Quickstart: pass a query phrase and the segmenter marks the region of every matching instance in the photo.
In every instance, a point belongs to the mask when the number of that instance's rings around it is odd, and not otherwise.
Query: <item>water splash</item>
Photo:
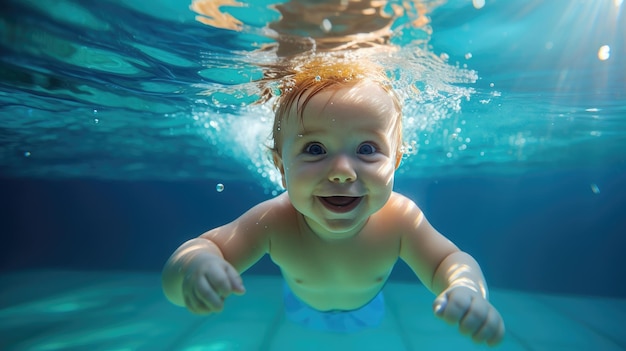
[[[280,94],[279,87],[289,71],[293,71],[294,62],[317,55],[362,57],[374,61],[387,68],[392,86],[400,96],[403,104],[403,135],[407,152],[404,158],[417,154],[420,147],[431,144],[431,134],[444,133],[444,147],[448,158],[466,149],[471,140],[462,136],[455,126],[443,125],[443,121],[460,112],[463,101],[468,101],[475,90],[470,86],[478,80],[477,72],[448,63],[446,53],[435,54],[428,43],[432,32],[427,14],[445,1],[390,1],[381,9],[379,3],[345,2],[345,18],[337,17],[326,2],[314,3],[291,1],[289,3],[268,6],[271,10],[280,12],[283,17],[260,28],[241,21],[241,25],[220,27],[250,34],[261,35],[272,40],[268,43],[251,45],[253,50],[230,53],[227,64],[210,52],[206,54],[205,67],[214,81],[195,85],[207,96],[193,108],[192,116],[204,137],[213,145],[220,145],[222,152],[244,165],[253,173],[269,182],[268,191],[274,193],[280,188],[281,177],[269,158],[269,139],[273,115],[272,104],[275,97]],[[364,19],[369,12],[377,14],[359,25],[373,27],[366,31],[359,27],[344,25],[357,18]],[[315,16],[300,8],[316,7]],[[195,0],[193,9],[197,11],[204,0]],[[220,8],[212,8],[211,18],[220,17],[213,11]],[[269,97],[265,104],[255,104],[265,97]],[[214,72],[218,69],[222,72],[216,81]]]

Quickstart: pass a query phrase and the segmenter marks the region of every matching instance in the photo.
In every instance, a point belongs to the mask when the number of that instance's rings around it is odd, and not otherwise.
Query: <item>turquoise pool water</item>
[[[258,33],[263,24],[277,15],[265,7],[272,2],[255,2],[251,7],[233,8],[245,20],[252,21],[248,33],[216,28],[198,22],[188,3],[160,0],[149,5],[104,1],[94,6],[79,2],[18,1],[8,3],[2,22],[3,66],[3,130],[2,169],[5,176],[84,177],[103,179],[148,179],[167,180],[202,179],[229,174],[229,178],[250,179],[259,166],[249,163],[266,135],[253,129],[268,127],[256,116],[268,114],[239,106],[255,99],[254,90],[245,84],[261,74],[255,63],[266,63],[273,56],[253,51],[271,40]],[[421,52],[400,52],[393,63],[406,79],[414,78],[423,87],[429,83],[430,91],[419,97],[428,104],[412,104],[407,119],[408,141],[415,141],[421,152],[405,162],[400,178],[476,174],[520,174],[530,171],[617,164],[622,161],[624,100],[624,43],[622,7],[608,0],[591,3],[559,1],[491,1],[478,11],[469,1],[457,0],[432,8],[429,45],[418,46]],[[408,46],[415,35],[421,44],[428,36],[421,30],[402,30],[393,40]],[[606,46],[609,57],[603,61],[598,58],[599,51]],[[447,62],[436,61],[432,56],[448,56]]]
[[[388,312],[380,329],[355,335],[322,335],[287,323],[281,313],[279,270],[266,258],[243,276],[250,281],[247,296],[233,299],[222,316],[198,317],[169,305],[161,293],[158,272],[169,255],[181,242],[233,219],[253,205],[282,191],[263,151],[272,116],[268,105],[252,105],[260,93],[254,82],[263,76],[260,67],[276,61],[276,53],[270,49],[276,35],[265,26],[279,18],[270,1],[251,1],[245,6],[220,7],[242,23],[239,31],[200,21],[188,1],[159,0],[154,2],[21,0],[4,2],[0,18],[0,204],[3,243],[0,247],[0,350],[451,350],[480,349],[430,314],[432,298],[402,262],[397,265],[385,290]],[[626,261],[622,252],[626,230],[626,60],[624,6],[619,0],[577,1],[422,1],[423,17],[415,16],[415,6],[393,20],[390,42],[397,50],[375,56],[395,75],[397,89],[418,92],[405,94],[405,137],[414,149],[397,172],[396,190],[416,200],[436,227],[480,262],[492,291],[492,300],[503,314],[509,332],[500,350],[626,350],[622,327],[626,317]],[[341,30],[324,22],[308,31]],[[386,11],[401,3],[391,1]],[[422,26],[409,25],[418,18]]]

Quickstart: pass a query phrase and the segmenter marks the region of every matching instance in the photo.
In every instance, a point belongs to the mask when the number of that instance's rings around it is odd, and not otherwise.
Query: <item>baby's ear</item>
[[[399,149],[396,153],[396,158],[395,167],[396,171],[399,167],[401,163],[403,156],[403,152],[400,150]]]
[[[285,179],[284,166],[282,162],[282,158],[280,156],[276,151],[272,151],[272,154],[273,162],[275,166],[279,171],[281,175],[281,180],[283,188],[286,188],[286,183]]]

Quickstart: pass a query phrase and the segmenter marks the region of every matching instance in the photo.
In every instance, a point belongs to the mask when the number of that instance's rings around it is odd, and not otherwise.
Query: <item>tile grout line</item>
[[[584,328],[589,330],[596,335],[609,341],[620,348],[626,350],[626,345],[623,344],[621,340],[617,340],[612,336],[582,320],[569,313],[565,310],[557,307],[555,307],[540,297],[535,297],[535,300],[544,305],[547,306],[547,309],[551,309],[554,311],[570,320],[574,321],[580,325]]]
[[[534,351],[535,349],[527,341],[522,338],[516,333],[510,330],[506,330],[505,333],[505,339],[507,334],[508,334],[514,339],[517,344],[525,350],[528,351]]]
[[[260,351],[270,350],[271,344],[276,334],[283,319],[285,312],[284,306],[282,302],[279,305],[278,312],[272,320],[268,329],[260,343],[259,348]]]
[[[398,327],[398,333],[402,342],[405,346],[407,351],[412,351],[415,349],[412,344],[410,337],[408,336],[404,327],[396,311],[397,305],[388,298],[386,296],[385,300],[387,309]]]
[[[180,336],[173,338],[173,342],[165,349],[175,351],[180,349],[178,345],[184,344],[184,341],[188,340],[190,336],[194,334],[207,320],[199,320],[189,328],[185,329],[186,330],[178,335]],[[214,317],[216,316],[208,316],[208,318]]]

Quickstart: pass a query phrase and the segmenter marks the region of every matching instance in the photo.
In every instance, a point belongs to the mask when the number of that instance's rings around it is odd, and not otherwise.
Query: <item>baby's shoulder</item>
[[[261,217],[264,221],[275,222],[284,222],[292,218],[295,219],[297,214],[286,192],[275,197],[265,201],[259,204],[252,209],[256,216]]]
[[[388,208],[394,210],[419,210],[417,204],[411,199],[404,195],[396,192],[392,192],[389,199],[383,208]]]
[[[418,217],[422,215],[422,212],[415,202],[409,198],[397,192],[392,192],[392,193],[389,199],[383,207],[377,214],[390,223],[402,224],[406,221],[414,221]]]
[[[266,201],[265,202],[266,206],[274,211],[281,214],[290,212],[294,210],[294,208],[291,202],[287,192],[284,192]]]

